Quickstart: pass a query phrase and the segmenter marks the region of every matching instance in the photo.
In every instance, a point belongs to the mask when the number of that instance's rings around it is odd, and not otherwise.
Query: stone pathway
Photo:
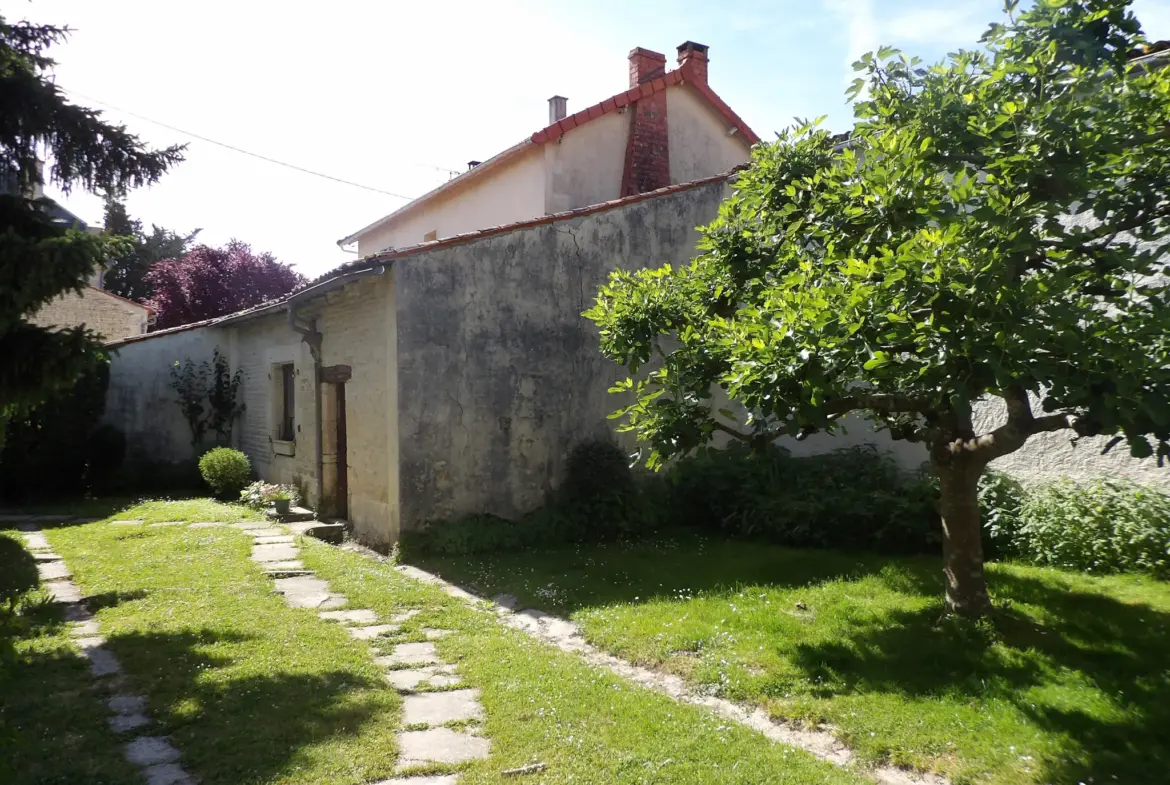
[[[386,681],[403,696],[404,729],[397,734],[401,753],[395,770],[399,776],[372,785],[456,785],[459,774],[410,776],[412,771],[442,765],[453,765],[489,757],[490,742],[477,733],[484,716],[478,690],[464,687],[453,665],[442,660],[432,640],[392,644],[392,638],[400,633],[402,624],[421,612],[416,608],[396,615],[381,624],[374,610],[348,608],[345,596],[331,591],[328,584],[303,567],[295,540],[282,525],[233,524],[254,537],[252,557],[273,578],[276,589],[290,606],[317,610],[321,619],[341,625],[355,640],[392,645],[389,654],[375,657],[375,663],[386,668]],[[428,639],[440,638],[450,631],[423,628]]]
[[[195,785],[196,781],[179,764],[180,753],[166,737],[147,735],[146,729],[152,722],[146,712],[146,698],[129,693],[120,662],[108,647],[90,610],[86,607],[79,588],[71,580],[72,574],[59,555],[53,552],[37,522],[69,520],[69,516],[41,516],[18,523],[26,545],[34,555],[40,579],[55,601],[63,605],[72,640],[87,660],[96,686],[104,695],[111,714],[107,721],[112,731],[118,734],[135,734],[124,746],[124,754],[129,761],[140,768],[147,785]]]
[[[634,665],[604,652],[588,643],[576,623],[533,609],[518,609],[517,597],[501,594],[494,598],[497,614],[503,623],[546,641],[565,651],[578,654],[591,664],[605,669],[627,680],[670,697],[677,701],[706,708],[722,717],[754,730],[773,741],[804,750],[819,758],[840,766],[855,768],[855,755],[830,730],[799,728],[788,723],[774,720],[762,709],[744,707],[724,699],[698,693],[677,676]],[[872,778],[879,785],[951,785],[947,779],[938,775],[889,766],[856,770]],[[435,575],[411,566],[402,565],[396,568],[402,573],[419,581],[436,585],[449,595],[474,605],[485,600]],[[359,546],[346,546],[382,561],[381,555]]]

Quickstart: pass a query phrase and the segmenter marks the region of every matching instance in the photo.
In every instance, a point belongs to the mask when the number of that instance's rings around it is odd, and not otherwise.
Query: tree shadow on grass
[[[434,572],[478,594],[490,596],[503,591],[518,596],[522,606],[568,615],[583,608],[657,599],[677,599],[677,592],[700,593],[736,592],[743,586],[797,587],[843,578],[857,578],[880,574],[899,592],[941,594],[943,587],[939,559],[932,557],[898,557],[874,553],[795,549],[758,541],[685,534],[651,541],[580,546],[571,545],[516,553],[501,553],[466,556],[408,556],[406,562]]]
[[[394,762],[394,750],[390,729],[398,724],[397,699],[384,682],[326,666],[311,672],[280,672],[280,652],[274,652],[271,672],[233,675],[229,671],[236,662],[232,644],[244,643],[255,636],[210,629],[178,633],[144,633],[112,636],[108,642],[139,689],[147,695],[156,733],[172,736],[183,755],[184,765],[206,785],[234,785],[241,782],[278,781],[314,764],[317,754],[308,748],[355,740],[372,723],[388,724],[386,739],[375,747],[381,760]]]
[[[993,622],[976,625],[959,620],[940,620],[941,605],[914,612],[891,612],[869,626],[854,629],[845,641],[797,645],[791,659],[818,686],[817,698],[872,692],[890,692],[914,698],[963,695],[973,699],[1007,701],[1049,736],[1066,740],[1059,760],[1041,761],[1041,782],[1164,782],[1170,762],[1170,614],[1145,605],[1125,603],[1101,594],[1074,591],[1027,576],[997,572],[990,579],[996,597],[1014,604],[999,612]],[[1063,685],[1052,693],[1030,688]]]

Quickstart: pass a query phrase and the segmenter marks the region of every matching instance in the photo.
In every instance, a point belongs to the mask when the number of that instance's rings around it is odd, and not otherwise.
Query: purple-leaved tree
[[[204,245],[196,246],[180,258],[156,262],[144,277],[153,294],[144,302],[156,312],[155,329],[169,328],[217,317],[255,306],[282,296],[305,284],[307,279],[288,265],[280,262],[271,253],[256,253],[244,242],[232,240],[224,248],[214,248]]]

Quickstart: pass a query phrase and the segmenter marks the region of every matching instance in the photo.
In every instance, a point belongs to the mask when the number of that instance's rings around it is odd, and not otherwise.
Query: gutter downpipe
[[[373,275],[384,275],[386,268],[386,264],[380,264],[375,267],[346,274],[303,290],[290,296],[286,302],[288,309],[288,324],[291,330],[301,335],[303,343],[308,343],[313,361],[313,390],[316,432],[314,461],[316,480],[317,504],[319,514],[323,503],[323,435],[321,381],[321,371],[322,365],[321,350],[323,335],[317,328],[316,319],[311,322],[298,321],[297,310],[298,302],[325,295],[327,291],[339,288],[357,279]]]

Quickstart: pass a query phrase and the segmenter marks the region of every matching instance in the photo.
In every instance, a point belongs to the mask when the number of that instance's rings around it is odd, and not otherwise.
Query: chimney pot
[[[708,46],[691,41],[687,41],[677,47],[678,57],[677,61],[680,69],[689,66],[690,75],[696,80],[704,84],[708,82]]]
[[[468,168],[469,170],[478,166],[483,162],[476,160],[472,160],[468,162]]]
[[[629,52],[629,64],[630,88],[636,87],[666,74],[666,58],[663,54],[639,47]]]
[[[549,111],[549,126],[565,118],[567,114],[567,98],[559,95],[555,95],[548,99]]]

